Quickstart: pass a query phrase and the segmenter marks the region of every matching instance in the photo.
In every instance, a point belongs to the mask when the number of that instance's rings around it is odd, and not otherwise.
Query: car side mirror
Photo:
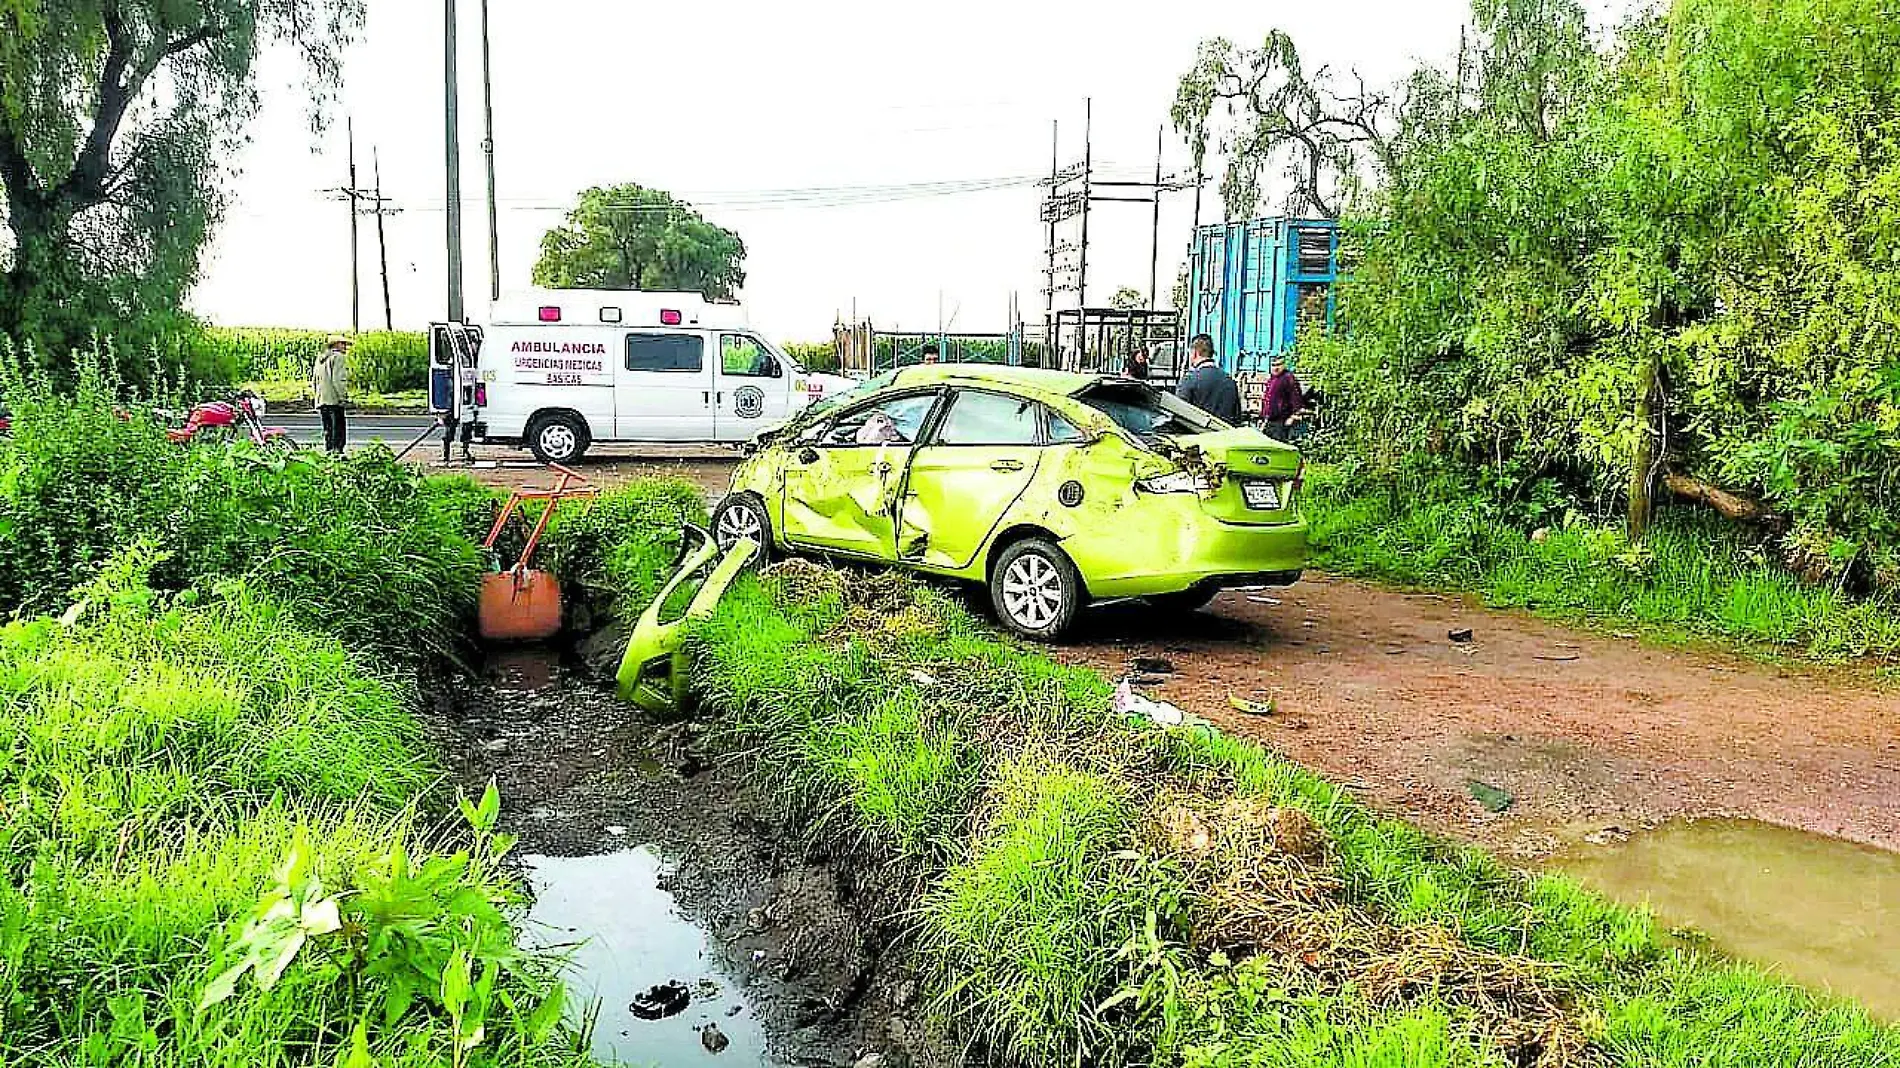
[[[816,462],[820,459],[820,455],[812,446],[807,445],[801,449],[797,457],[800,463],[809,465]]]

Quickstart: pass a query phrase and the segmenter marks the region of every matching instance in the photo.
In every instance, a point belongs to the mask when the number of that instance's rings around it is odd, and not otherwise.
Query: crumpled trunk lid
[[[1296,497],[1303,461],[1297,449],[1249,428],[1234,428],[1207,433],[1168,436],[1155,440],[1155,450],[1205,481],[1201,499],[1204,511],[1226,522],[1256,525],[1294,523],[1299,517]]]

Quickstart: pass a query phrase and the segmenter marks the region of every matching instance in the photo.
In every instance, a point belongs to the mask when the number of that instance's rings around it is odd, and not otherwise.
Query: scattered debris
[[[1245,714],[1257,716],[1271,716],[1277,713],[1277,700],[1270,698],[1264,702],[1255,701],[1230,693],[1229,702],[1234,709]]]
[[[1532,658],[1539,661],[1562,662],[1576,661],[1581,659],[1580,653],[1571,653],[1534,654]]]
[[[605,832],[609,835],[615,837],[622,837],[626,835],[629,829],[625,826],[621,825],[609,825],[605,827]]]
[[[908,677],[914,682],[921,686],[928,688],[936,687],[940,681],[930,674],[920,669],[913,668],[909,670]]]
[[[636,996],[629,1005],[629,1011],[638,1018],[651,1021],[672,1017],[684,1011],[690,1003],[691,996],[686,984],[675,980],[659,984]]]
[[[1248,601],[1273,606],[1279,606],[1283,603],[1281,600],[1267,596],[1254,595],[1248,597]]]
[[[1407,650],[1402,647],[1391,646],[1384,649],[1385,655],[1392,656],[1403,655]]]
[[[1546,527],[1540,527],[1533,531],[1531,535],[1531,542],[1541,544],[1547,541],[1551,533],[1550,528]]]
[[[1467,788],[1473,798],[1479,802],[1490,813],[1502,813],[1514,803],[1514,796],[1507,791],[1475,779],[1468,779]]]
[[[1468,627],[1450,630],[1447,636],[1450,641],[1459,644],[1468,644],[1474,641],[1474,630]]]
[[[885,1059],[881,1054],[873,1052],[866,1054],[855,1062],[853,1068],[884,1068],[886,1063]]]
[[[1167,676],[1155,675],[1136,674],[1127,677],[1127,681],[1134,686],[1156,686],[1163,685],[1169,680]]]
[[[718,1054],[724,1051],[730,1044],[729,1040],[715,1023],[708,1023],[699,1028],[701,1044],[709,1053]]]
[[[1158,725],[1166,727],[1184,726],[1190,718],[1184,711],[1169,703],[1156,701],[1134,692],[1125,679],[1116,689],[1113,702],[1113,710],[1119,715],[1145,718]]]
[[[1166,658],[1138,656],[1131,659],[1131,668],[1135,673],[1147,675],[1171,675],[1176,673],[1176,669],[1172,661]]]

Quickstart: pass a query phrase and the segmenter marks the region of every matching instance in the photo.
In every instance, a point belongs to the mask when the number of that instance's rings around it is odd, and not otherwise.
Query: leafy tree
[[[690,207],[662,191],[630,184],[587,189],[561,226],[546,233],[533,277],[536,284],[557,288],[631,289],[698,292],[714,299],[730,299],[744,282],[744,245],[736,233],[710,223]]]
[[[340,79],[339,52],[362,26],[363,0],[0,0],[0,186],[5,188],[8,239],[0,249],[0,332],[37,341],[43,352],[62,354],[97,329],[135,338],[176,313],[199,272],[200,252],[223,205],[219,182],[257,105],[253,69],[260,50],[274,41],[291,45],[303,59],[318,125]]]
[[[1124,286],[1117,289],[1110,297],[1108,305],[1111,309],[1122,310],[1133,310],[1143,308],[1147,302],[1144,295],[1133,287]]]
[[[1900,573],[1900,280],[1900,81],[1900,26],[1885,0],[1676,0],[1593,46],[1576,0],[1477,0],[1471,33],[1455,64],[1422,67],[1397,83],[1359,155],[1320,151],[1322,183],[1349,192],[1339,203],[1359,257],[1339,293],[1346,336],[1316,340],[1302,359],[1326,382],[1341,445],[1392,476],[1415,470],[1462,473],[1527,523],[1623,507],[1640,537],[1654,496],[1700,501],[1779,533],[1785,555],[1814,575]],[[1212,41],[1183,80],[1182,101],[1238,101],[1243,129],[1227,137],[1232,185],[1243,192],[1279,158],[1310,164],[1312,150],[1281,117],[1315,114],[1296,51],[1276,35],[1260,54],[1237,54]],[[1300,166],[1290,185],[1306,197],[1315,171]],[[1177,123],[1191,134],[1198,112],[1177,104]]]

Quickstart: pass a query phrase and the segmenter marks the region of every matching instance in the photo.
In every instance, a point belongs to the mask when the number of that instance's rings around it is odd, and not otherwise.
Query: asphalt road
[[[347,417],[348,444],[350,448],[362,447],[376,441],[382,441],[398,451],[424,430],[439,425],[435,417],[420,415],[389,416],[353,414]],[[284,427],[297,442],[321,446],[323,440],[321,421],[315,412],[267,412],[263,420],[266,426]],[[439,436],[417,448],[440,448]]]

